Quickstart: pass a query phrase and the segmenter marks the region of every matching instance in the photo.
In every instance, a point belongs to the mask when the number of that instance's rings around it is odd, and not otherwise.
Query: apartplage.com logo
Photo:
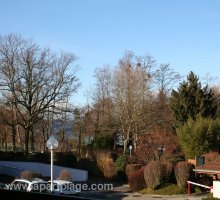
[[[76,184],[73,183],[69,184],[63,184],[61,185],[53,184],[53,191],[63,192],[72,191],[80,192],[83,191],[108,191],[113,190],[113,184],[107,183],[102,183],[98,184],[96,183],[92,184],[82,183],[78,183]],[[24,184],[5,184],[5,188],[8,190],[16,190],[32,192],[31,191],[47,192],[51,191],[51,185],[50,183],[46,184],[42,183],[37,183],[39,184],[30,184],[32,185]]]

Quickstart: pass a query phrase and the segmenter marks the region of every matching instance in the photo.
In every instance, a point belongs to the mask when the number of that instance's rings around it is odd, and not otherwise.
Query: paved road
[[[117,200],[203,200],[201,199],[207,196],[205,195],[178,195],[170,196],[150,195],[141,195],[137,193],[132,193],[128,185],[121,185],[123,186],[116,187],[111,191],[85,191],[80,193],[80,197],[93,198],[91,199],[102,200],[108,200],[112,199]],[[10,179],[9,181],[7,177],[1,176],[0,178],[0,182],[9,183],[13,180]]]
[[[131,193],[128,186],[126,185],[121,187],[116,188],[115,187],[113,191],[98,191],[82,192],[80,195],[80,196],[94,199],[99,200],[108,200],[112,199],[117,200],[202,200],[202,198],[206,197],[206,194],[194,195],[175,195],[171,196],[157,195],[141,195],[138,193]]]
[[[156,199],[161,200],[203,200],[201,199],[207,196],[205,195],[175,195],[171,196],[153,195],[149,195],[131,194],[127,193],[111,192],[92,192],[88,193],[83,193],[79,196],[81,197],[92,198],[92,199],[101,200],[108,200],[112,199],[117,200],[158,200]]]

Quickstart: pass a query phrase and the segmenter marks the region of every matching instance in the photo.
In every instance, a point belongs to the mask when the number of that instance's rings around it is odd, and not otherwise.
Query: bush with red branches
[[[136,148],[134,152],[138,162],[144,165],[148,164],[149,162],[154,160],[172,158],[170,157],[177,156],[180,152],[180,146],[178,142],[177,136],[173,135],[171,131],[165,129],[159,128],[154,128],[156,129],[152,131],[147,133],[140,134],[137,139],[136,144]],[[159,152],[159,148],[160,148],[163,147],[163,152]]]
[[[142,168],[138,170],[131,174],[128,178],[128,182],[132,191],[134,192],[139,191],[147,187],[144,177],[144,167],[142,167]]]

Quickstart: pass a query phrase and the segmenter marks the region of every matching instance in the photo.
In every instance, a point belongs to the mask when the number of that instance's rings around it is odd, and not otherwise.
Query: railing
[[[187,181],[188,185],[188,194],[191,194],[191,186],[189,185],[194,185],[198,186],[209,189],[210,189],[211,191],[212,187],[204,185],[197,183],[189,181]]]

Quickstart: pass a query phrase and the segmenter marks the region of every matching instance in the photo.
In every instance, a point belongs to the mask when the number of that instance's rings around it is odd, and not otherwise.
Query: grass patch
[[[182,189],[180,188],[175,184],[167,184],[158,189],[154,190],[153,190],[149,188],[144,189],[139,192],[142,194],[146,194],[161,195],[170,195],[185,194],[187,193],[187,189],[186,188]]]

